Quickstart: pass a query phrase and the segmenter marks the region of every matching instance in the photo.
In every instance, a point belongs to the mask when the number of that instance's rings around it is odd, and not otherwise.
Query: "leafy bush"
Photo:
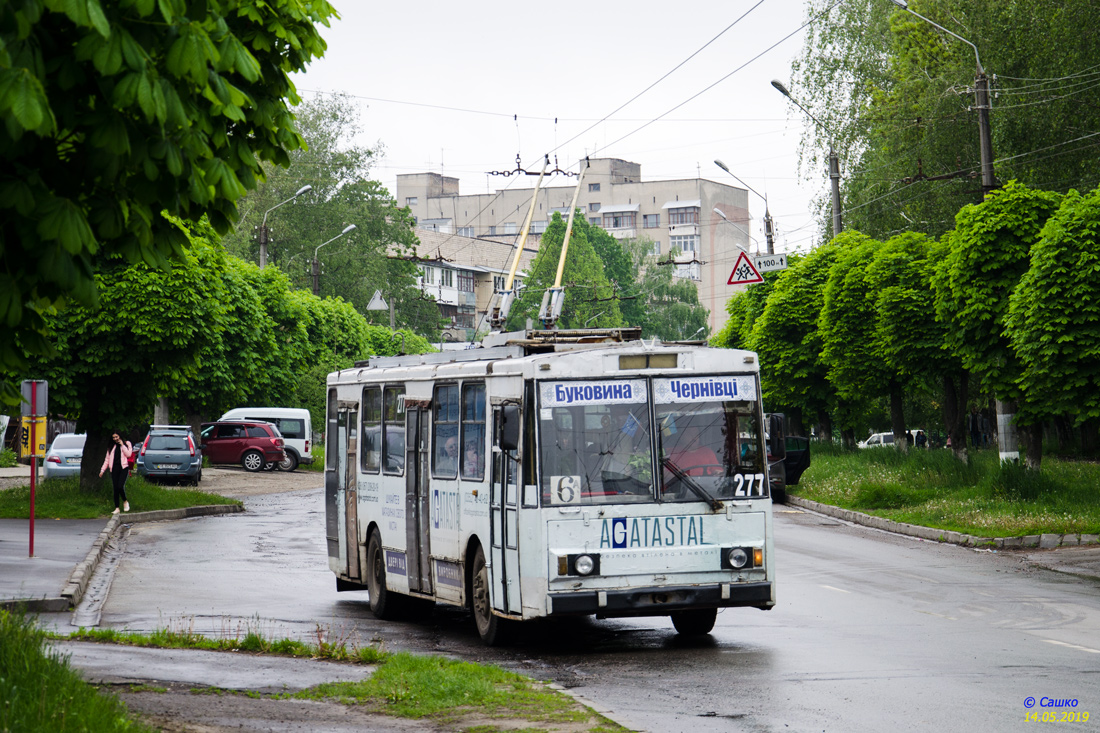
[[[0,468],[9,468],[17,466],[17,457],[15,452],[7,448],[0,450]]]

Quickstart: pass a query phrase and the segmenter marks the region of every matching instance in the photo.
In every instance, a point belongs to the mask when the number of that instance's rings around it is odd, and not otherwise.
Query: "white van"
[[[270,422],[276,425],[283,437],[285,457],[284,461],[278,464],[279,470],[292,471],[300,464],[312,464],[311,442],[312,430],[309,410],[299,408],[247,407],[233,409],[222,415],[219,421],[248,419]]]

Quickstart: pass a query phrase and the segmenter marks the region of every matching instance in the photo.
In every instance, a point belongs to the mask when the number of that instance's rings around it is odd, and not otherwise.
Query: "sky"
[[[800,180],[798,146],[807,129],[805,117],[769,84],[773,78],[789,85],[791,63],[801,50],[804,9],[802,0],[703,0],[678,3],[561,0],[539,5],[491,0],[464,3],[431,1],[393,3],[331,0],[342,18],[320,32],[329,46],[325,56],[293,79],[303,98],[330,93],[348,94],[360,107],[361,145],[381,144],[385,154],[370,173],[396,196],[396,175],[432,171],[460,179],[461,194],[493,192],[506,186],[532,188],[536,177],[487,175],[489,171],[514,171],[518,153],[525,169],[539,170],[545,153],[564,170],[574,170],[584,156],[620,158],[641,164],[642,181],[701,177],[743,188],[712,161],[719,159],[761,196],[750,194],[751,236],[763,243],[764,195],[777,227],[776,251],[807,251],[818,242],[820,226],[813,213],[813,200],[828,190],[825,169],[808,170]],[[573,180],[558,175],[543,185],[573,185]]]

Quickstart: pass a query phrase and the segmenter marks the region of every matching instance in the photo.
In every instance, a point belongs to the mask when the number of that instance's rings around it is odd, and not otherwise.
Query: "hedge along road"
[[[365,593],[337,593],[325,552],[321,473],[242,475],[246,514],[134,526],[103,611],[102,625],[147,632],[170,625],[206,634],[242,634],[258,625],[265,635],[381,644],[386,650],[437,653],[493,663],[569,687],[607,708],[615,720],[643,730],[830,729],[877,731],[889,728],[1016,729],[1024,719],[1026,697],[1079,699],[1077,710],[1100,715],[1100,695],[1089,681],[1100,651],[1100,583],[1036,569],[1014,554],[983,552],[896,536],[798,510],[778,508],[776,526],[779,606],[771,612],[735,608],[721,613],[713,635],[689,642],[675,635],[667,619],[577,620],[529,625],[510,649],[487,649],[481,645],[467,614],[439,605],[429,618],[402,623],[378,623],[369,612]],[[1066,723],[1065,730],[1084,729],[1089,724]]]

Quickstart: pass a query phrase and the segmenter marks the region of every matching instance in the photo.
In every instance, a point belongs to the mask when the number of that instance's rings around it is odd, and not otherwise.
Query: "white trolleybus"
[[[374,359],[328,376],[325,492],[328,558],[339,590],[368,590],[371,610],[380,618],[392,618],[411,604],[436,602],[469,607],[484,642],[500,644],[510,623],[543,617],[594,615],[598,617],[669,616],[679,634],[708,634],[721,607],[773,608],[776,596],[771,503],[757,360],[752,352],[638,340],[636,329],[595,331],[533,331],[490,334],[481,347],[462,351]]]

